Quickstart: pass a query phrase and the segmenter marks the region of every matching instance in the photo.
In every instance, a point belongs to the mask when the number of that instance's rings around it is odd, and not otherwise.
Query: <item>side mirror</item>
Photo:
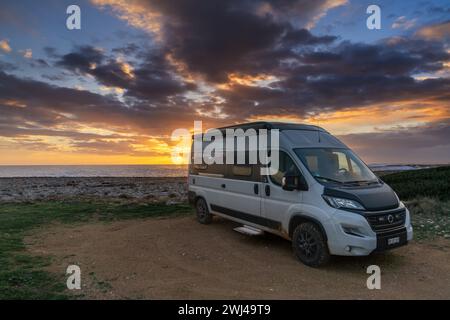
[[[290,175],[288,172],[282,179],[282,189],[288,191],[298,190],[303,191],[307,191],[308,187],[307,183],[305,179],[302,175]]]

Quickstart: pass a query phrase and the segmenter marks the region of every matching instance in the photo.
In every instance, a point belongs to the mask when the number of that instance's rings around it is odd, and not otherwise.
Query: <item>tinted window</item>
[[[235,176],[243,176],[248,177],[252,176],[252,166],[240,165],[233,165],[232,168],[232,174]]]
[[[279,156],[279,169],[277,173],[273,175],[270,176],[271,181],[275,184],[281,186],[283,176],[288,172],[292,173],[294,175],[300,175],[300,172],[295,164],[291,158],[287,153],[280,151]]]
[[[212,164],[208,165],[204,163],[200,164],[190,164],[190,173],[193,174],[203,174],[224,175],[226,170],[225,165],[217,164]]]
[[[189,167],[190,169],[190,173],[193,174],[205,175],[224,176],[226,172],[226,169],[224,164],[215,164],[217,163],[209,164],[205,163],[202,152],[199,156],[202,160],[202,163],[200,163],[194,164],[194,149],[192,144],[191,149],[191,160],[190,158],[191,163]],[[203,151],[207,144],[207,143],[203,143]],[[214,150],[213,153],[211,156],[214,156]]]
[[[197,170],[207,170],[208,166],[209,165],[203,164],[194,164],[194,168]]]

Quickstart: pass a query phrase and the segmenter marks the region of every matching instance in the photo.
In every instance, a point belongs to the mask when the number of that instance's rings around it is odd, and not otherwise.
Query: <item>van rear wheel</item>
[[[306,222],[298,225],[294,231],[292,239],[292,245],[294,253],[298,259],[306,265],[313,267],[319,267],[324,265],[330,260],[330,256],[327,243],[324,236],[319,228],[316,224],[310,222]]]
[[[206,201],[202,198],[199,198],[196,203],[196,207],[197,219],[199,223],[204,224],[210,224],[212,221],[212,216],[209,211]]]

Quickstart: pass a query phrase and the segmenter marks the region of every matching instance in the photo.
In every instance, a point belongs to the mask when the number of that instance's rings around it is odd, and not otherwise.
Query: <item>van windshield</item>
[[[326,182],[340,184],[348,184],[352,183],[356,184],[377,182],[378,180],[374,173],[349,149],[327,148],[301,148],[293,150],[314,177],[321,182]]]

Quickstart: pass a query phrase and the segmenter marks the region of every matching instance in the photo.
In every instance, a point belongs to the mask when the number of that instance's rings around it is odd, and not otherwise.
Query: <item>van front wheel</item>
[[[199,223],[204,224],[210,224],[212,221],[212,216],[209,211],[206,201],[202,198],[199,198],[196,203],[196,207],[197,219]]]
[[[294,231],[292,239],[292,245],[294,253],[299,260],[305,264],[312,267],[319,267],[324,265],[330,260],[330,256],[327,243],[321,231],[316,224],[309,222],[298,224]]]

